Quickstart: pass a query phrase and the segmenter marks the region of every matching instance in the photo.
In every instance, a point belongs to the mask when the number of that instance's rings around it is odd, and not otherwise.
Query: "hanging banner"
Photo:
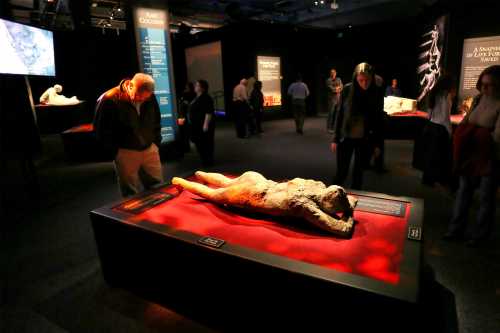
[[[175,112],[175,98],[173,88],[173,76],[171,64],[171,52],[168,25],[168,12],[165,10],[142,8],[134,8],[134,18],[137,50],[140,64],[141,71],[151,75],[155,81],[155,96],[159,105],[161,116],[161,127],[162,143],[166,143],[175,140],[176,125]]]
[[[446,32],[447,16],[442,16],[435,21],[426,28],[420,37],[419,52],[419,65],[417,69],[417,72],[419,80],[419,94],[417,101],[422,101],[433,88],[442,74],[442,70],[444,63],[444,56],[446,40]]]
[[[262,56],[257,56],[257,70],[258,80],[262,81],[262,92],[264,96],[264,106],[267,107],[280,106],[282,102],[281,99],[281,70],[280,57]]]

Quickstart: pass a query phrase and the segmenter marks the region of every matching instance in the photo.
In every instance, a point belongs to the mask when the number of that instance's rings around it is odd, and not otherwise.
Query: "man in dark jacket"
[[[161,130],[159,106],[153,95],[154,89],[154,80],[150,75],[138,73],[130,80],[123,80],[120,84],[101,95],[97,102],[94,124],[98,140],[106,150],[110,151],[113,155],[121,193],[125,197],[139,192],[141,184],[146,189],[163,181],[162,168],[159,155],[159,148],[161,141]]]

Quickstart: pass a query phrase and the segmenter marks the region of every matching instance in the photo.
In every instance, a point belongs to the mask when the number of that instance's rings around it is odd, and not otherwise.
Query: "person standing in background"
[[[385,94],[386,97],[389,96],[401,97],[402,95],[401,89],[399,88],[398,84],[398,80],[395,78],[393,78],[391,82],[391,85],[386,87]]]
[[[337,110],[340,100],[342,90],[343,86],[341,79],[337,77],[337,73],[336,69],[331,69],[330,73],[330,77],[326,80],[327,92],[327,100],[328,98],[327,104],[328,112],[327,125],[327,129],[329,133],[333,133],[333,129],[335,118],[335,114]]]
[[[247,90],[246,88],[247,84],[247,79],[242,79],[238,85],[233,89],[233,115],[235,124],[236,132],[238,138],[247,138],[247,126],[249,110]]]
[[[374,152],[375,156],[380,155],[383,138],[383,90],[376,83],[376,79],[373,67],[366,63],[360,63],[355,68],[352,78],[352,82],[345,86],[342,95],[341,104],[336,115],[333,136],[331,146],[332,151],[337,154],[337,173],[333,184],[343,185],[347,177],[352,156],[354,153],[354,167],[351,186],[352,189],[362,189],[363,172],[371,152],[371,148],[375,147]]]
[[[215,130],[214,107],[214,103],[212,98],[208,93],[209,86],[207,80],[198,80],[195,84],[195,90],[196,96],[190,104],[188,113],[190,122],[191,134],[191,139],[196,146],[198,152],[201,158],[203,166],[208,167],[214,165],[214,138]]]
[[[288,94],[291,99],[291,104],[292,112],[294,116],[296,128],[296,132],[299,134],[303,134],[303,127],[305,119],[306,113],[306,99],[309,95],[309,90],[306,84],[302,81],[302,77],[298,73],[296,81],[289,86],[288,90]]]
[[[263,132],[261,122],[262,122],[262,118],[264,101],[264,97],[262,91],[262,81],[256,81],[252,93],[250,97],[250,104],[255,122],[256,130],[259,134]]]
[[[160,161],[159,148],[161,141],[161,117],[158,104],[153,95],[155,84],[154,79],[149,75],[137,72],[132,79],[122,80],[119,85],[102,94],[97,101],[94,125],[98,142],[102,144],[104,148],[113,153],[121,194],[125,197],[139,193],[141,183],[146,190],[163,181],[162,165]]]
[[[457,192],[450,222],[444,238],[450,240],[464,237],[470,208],[473,202],[475,189],[479,188],[479,207],[477,211],[477,219],[470,229],[466,245],[474,247],[489,237],[495,224],[496,195],[498,186],[500,151],[500,65],[493,65],[483,70],[479,77],[476,88],[481,92],[473,101],[470,113],[466,116],[455,132],[453,141],[454,161],[454,168],[459,176],[459,187]]]
[[[256,83],[256,79],[252,74],[247,80],[246,91],[247,89],[247,96],[249,96],[250,97],[253,91],[255,83]]]
[[[185,87],[180,99],[178,112],[179,116],[177,122],[179,126],[179,132],[181,147],[184,152],[190,152],[190,146],[189,131],[190,133],[189,125],[188,112],[190,104],[196,96],[196,94],[194,90],[194,86],[192,82],[188,82]]]
[[[453,100],[456,95],[456,90],[453,78],[448,75],[443,75],[438,80],[434,88],[430,91],[429,95],[428,106],[429,122],[424,128],[422,135],[422,144],[425,150],[422,155],[423,163],[423,170],[422,183],[428,185],[433,186],[435,182],[445,185],[449,184],[452,167],[452,147],[451,143],[452,127],[450,116]]]

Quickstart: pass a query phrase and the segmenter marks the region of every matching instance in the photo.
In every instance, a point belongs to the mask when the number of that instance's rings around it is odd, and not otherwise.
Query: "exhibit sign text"
[[[262,92],[264,96],[264,106],[267,107],[280,106],[282,102],[281,89],[281,68],[280,57],[264,56],[257,56],[257,62],[258,80],[262,81]]]
[[[174,115],[175,100],[173,91],[172,78],[170,44],[168,29],[168,16],[166,10],[139,8],[135,8],[134,13],[134,17],[137,49],[142,72],[149,74],[155,79],[155,96],[159,105],[161,116],[161,129],[162,143],[170,142],[175,139],[175,131],[176,121]]]
[[[459,95],[460,99],[467,99],[476,95],[480,92],[476,88],[476,83],[481,72],[486,68],[493,65],[500,65],[500,36],[493,36],[489,37],[464,39],[464,42],[462,60],[460,84]]]

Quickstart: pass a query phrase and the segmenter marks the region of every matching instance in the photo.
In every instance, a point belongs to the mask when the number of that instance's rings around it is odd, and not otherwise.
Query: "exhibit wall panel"
[[[168,14],[167,10],[143,8],[138,7],[134,9],[134,21],[135,25],[137,50],[141,69],[144,73],[150,74],[155,79],[155,96],[160,109],[161,119],[161,129],[162,143],[167,143],[175,140],[176,124],[175,107],[176,105],[175,100],[173,80],[171,45],[168,29],[169,25],[168,20]]]
[[[196,46],[190,47],[185,50],[185,54],[187,71],[187,77],[189,82],[194,82],[200,79],[208,80],[209,86],[209,93],[214,100],[216,111],[224,111],[225,107],[224,98],[224,88],[223,71],[221,42],[217,41]]]
[[[479,93],[476,88],[476,84],[480,74],[487,67],[494,65],[500,65],[500,36],[488,36],[490,37],[474,38],[469,38],[464,40],[462,56],[462,60],[459,91],[459,98],[462,100],[470,99]]]
[[[281,83],[281,57],[265,56],[257,56],[257,76],[258,80],[262,81],[262,90],[264,97],[264,106],[269,107],[282,106],[282,97],[281,92],[282,88]]]

